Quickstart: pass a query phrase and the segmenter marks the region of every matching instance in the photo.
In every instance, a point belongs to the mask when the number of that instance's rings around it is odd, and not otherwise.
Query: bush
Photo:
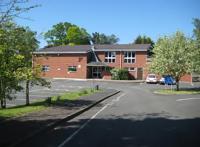
[[[111,70],[112,78],[114,80],[128,80],[129,78],[128,74],[129,75],[128,69],[123,68],[125,69],[119,69],[115,68]]]
[[[88,92],[85,88],[84,90],[81,90],[79,94],[80,96],[88,94]]]

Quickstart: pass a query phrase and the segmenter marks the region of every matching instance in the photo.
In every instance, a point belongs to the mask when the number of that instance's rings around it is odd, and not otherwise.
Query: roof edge
[[[90,51],[84,52],[79,51],[77,52],[51,52],[47,51],[49,52],[43,52],[39,51],[37,52],[33,52],[33,54],[73,54],[71,53],[76,54],[84,54],[89,52]]]

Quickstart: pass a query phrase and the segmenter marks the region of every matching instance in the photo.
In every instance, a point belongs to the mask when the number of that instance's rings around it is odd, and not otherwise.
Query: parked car
[[[160,84],[164,85],[165,83],[165,78],[163,77],[161,77],[159,81],[159,85]]]
[[[155,74],[148,74],[146,79],[146,83],[157,83],[158,81]]]
[[[171,76],[169,75],[164,75],[166,76],[162,76],[162,77],[159,81],[160,84],[173,85],[177,84],[176,83],[175,79]]]

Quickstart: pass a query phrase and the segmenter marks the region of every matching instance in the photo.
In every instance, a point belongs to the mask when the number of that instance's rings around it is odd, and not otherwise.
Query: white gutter
[[[49,52],[33,52],[33,54],[76,54],[85,53],[89,53],[87,52],[51,52],[47,51]]]

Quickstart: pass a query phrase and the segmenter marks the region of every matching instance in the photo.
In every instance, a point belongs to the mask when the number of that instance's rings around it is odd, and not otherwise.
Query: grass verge
[[[190,89],[186,90],[179,90],[179,91],[167,89],[163,89],[161,90],[157,90],[153,92],[157,94],[172,95],[187,94],[200,94],[200,89],[196,89],[194,90]]]
[[[54,96],[50,98],[50,102],[47,100],[41,100],[37,102],[32,103],[28,106],[22,105],[9,108],[4,109],[0,109],[0,117],[4,118],[8,118],[21,116],[26,114],[28,113],[35,112],[43,110],[47,108],[51,105],[56,105],[59,101],[59,104],[63,102],[63,103],[67,101],[73,101],[78,99],[82,96],[90,95],[99,91],[101,91],[102,90],[85,89],[84,90],[73,92],[67,92],[63,94],[58,96]]]

